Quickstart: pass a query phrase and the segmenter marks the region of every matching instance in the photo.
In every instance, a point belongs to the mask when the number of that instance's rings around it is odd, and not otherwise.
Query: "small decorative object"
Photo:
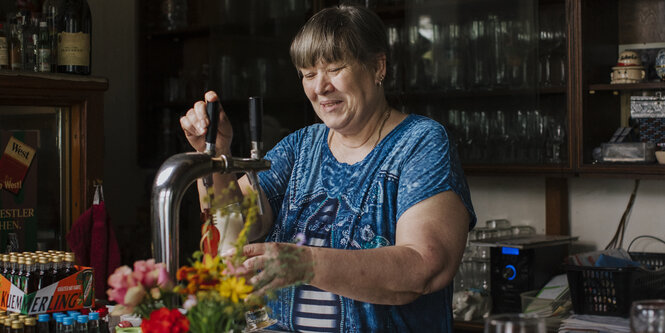
[[[611,80],[611,84],[639,83],[643,81],[646,74],[643,66],[616,66],[612,67]]]
[[[637,52],[633,51],[624,51],[620,53],[619,58],[617,62],[617,66],[642,66],[642,63],[640,58]]]
[[[624,51],[620,53],[617,63],[618,66],[612,67],[611,80],[611,84],[634,83],[642,82],[645,79],[646,73],[639,56],[637,52],[633,51]]]
[[[665,49],[661,49],[657,53],[654,66],[657,74],[661,80],[661,81],[665,81]]]

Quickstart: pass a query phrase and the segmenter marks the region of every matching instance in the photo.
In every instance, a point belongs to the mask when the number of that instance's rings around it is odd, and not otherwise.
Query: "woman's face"
[[[377,86],[379,71],[375,72],[365,69],[357,62],[351,63],[339,62],[325,63],[321,61],[314,67],[300,69],[304,91],[318,116],[328,127],[343,134],[352,134],[361,130],[376,110],[383,93],[381,88]]]

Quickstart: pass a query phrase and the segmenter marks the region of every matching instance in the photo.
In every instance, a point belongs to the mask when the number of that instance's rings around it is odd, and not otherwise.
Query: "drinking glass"
[[[665,332],[665,300],[660,299],[658,300],[648,300],[636,301],[632,303],[630,315],[630,325],[632,333],[661,333]]]
[[[244,332],[253,332],[272,325],[278,321],[269,317],[265,306],[252,311],[248,311],[245,313],[246,325]]]
[[[500,314],[492,315],[486,318],[484,328],[484,333],[547,333],[545,319],[536,315],[519,313],[508,313],[506,314]]]

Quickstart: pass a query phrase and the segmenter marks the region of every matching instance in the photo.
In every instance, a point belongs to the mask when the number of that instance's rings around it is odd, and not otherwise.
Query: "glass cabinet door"
[[[457,144],[460,156],[467,169],[485,165],[524,166],[563,165],[568,163],[568,118],[566,108],[566,19],[564,1],[509,0],[505,1],[478,0],[468,1],[422,1],[405,1],[405,17],[404,21],[386,20],[391,53],[390,69],[387,86],[392,100],[400,104],[408,112],[424,114],[444,124]]]
[[[270,149],[287,134],[314,122],[315,116],[305,99],[298,75],[289,57],[289,48],[293,37],[312,13],[313,3],[308,0],[249,0],[247,1],[225,1],[219,4],[219,20],[212,26],[210,42],[211,88],[219,92],[226,112],[234,125],[234,136],[240,140],[234,140],[234,153],[244,156],[249,156],[248,110],[248,97],[253,96],[262,96],[264,106],[263,131],[264,151]]]
[[[69,108],[30,106],[0,106],[0,145],[3,153],[0,160],[0,248],[2,252],[30,251],[63,248],[66,223],[70,221],[69,198],[71,194],[69,186],[70,180],[70,167],[67,152],[69,132],[68,124]]]

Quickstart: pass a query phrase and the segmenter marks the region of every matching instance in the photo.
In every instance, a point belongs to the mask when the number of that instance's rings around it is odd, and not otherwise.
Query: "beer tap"
[[[216,149],[215,145],[219,119],[219,102],[216,101],[206,102],[206,111],[209,123],[205,141],[205,148],[204,153],[214,158],[216,154]],[[210,193],[210,201],[208,202],[207,209],[211,210],[214,196],[214,192],[208,190],[213,187],[213,179],[212,174],[208,174],[203,179],[203,184],[207,193]],[[209,210],[207,213],[212,214]]]
[[[258,111],[251,118],[250,125],[253,129],[251,158],[241,158],[222,155],[215,157],[214,144],[217,132],[216,127],[219,119],[214,117],[218,113],[219,107],[210,102],[207,107],[209,118],[215,129],[209,127],[205,152],[193,152],[176,154],[168,158],[161,166],[156,175],[153,185],[151,197],[151,214],[153,249],[154,257],[156,261],[165,263],[166,268],[173,279],[179,266],[179,247],[180,223],[179,219],[180,205],[186,189],[199,178],[208,176],[215,172],[228,173],[247,173],[255,190],[259,189],[258,179],[256,172],[270,169],[270,161],[261,158],[261,146],[260,133],[262,104],[259,99],[255,99],[253,103],[250,98],[250,110]]]
[[[261,151],[263,147],[262,134],[262,123],[263,105],[261,97],[249,97],[249,122],[251,146],[250,157],[252,159],[257,160],[261,159]],[[258,197],[257,203],[259,215],[263,215],[263,206],[262,201],[260,198],[260,193],[259,179],[256,171],[248,171],[247,175],[253,190],[257,193]]]

